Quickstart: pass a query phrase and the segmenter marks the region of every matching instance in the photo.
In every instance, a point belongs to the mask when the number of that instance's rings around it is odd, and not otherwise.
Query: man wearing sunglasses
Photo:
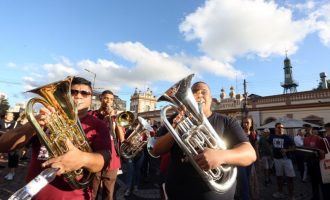
[[[274,163],[276,174],[278,191],[272,195],[275,198],[285,198],[283,191],[283,176],[287,177],[288,186],[289,200],[294,199],[293,192],[294,187],[293,184],[293,178],[295,177],[295,173],[292,162],[291,157],[292,157],[291,153],[293,153],[294,149],[294,143],[292,139],[287,135],[286,135],[284,131],[284,127],[282,123],[275,123],[275,135],[270,135],[269,141],[272,146],[273,151]]]
[[[88,114],[88,111],[91,104],[92,96],[91,97],[92,92],[91,83],[85,79],[80,77],[74,77],[71,84],[71,93],[72,99],[78,110],[78,116],[87,139],[93,151],[92,153],[82,151],[77,148],[67,139],[68,152],[60,156],[49,159],[46,149],[42,147],[38,139],[32,126],[28,123],[21,127],[16,129],[10,134],[4,134],[0,139],[0,151],[8,151],[22,147],[29,141],[31,140],[32,148],[32,155],[31,160],[27,174],[27,181],[31,180],[35,177],[46,167],[58,168],[57,175],[58,175],[55,180],[48,184],[38,193],[34,197],[35,200],[42,200],[46,199],[50,200],[67,199],[83,200],[87,199],[91,199],[91,187],[87,187],[86,189],[73,189],[62,176],[62,174],[68,172],[84,168],[91,172],[98,172],[108,166],[110,158],[110,137],[108,133],[106,124],[102,121]],[[39,114],[36,118],[40,126],[44,127],[49,121],[51,113],[55,112],[54,108],[50,107],[45,108],[41,108]]]

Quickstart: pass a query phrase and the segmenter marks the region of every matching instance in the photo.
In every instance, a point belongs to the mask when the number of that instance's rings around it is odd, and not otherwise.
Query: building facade
[[[147,112],[156,110],[156,105],[157,101],[156,96],[154,96],[152,92],[148,87],[147,90],[144,92],[138,91],[137,87],[134,92],[130,99],[130,111],[137,112],[135,113]]]
[[[280,118],[286,117],[296,119],[300,119],[314,124],[321,125],[330,122],[330,89],[324,89],[322,90],[308,91],[284,94],[260,97],[262,96],[250,95],[247,100],[247,105],[248,115],[253,117],[255,128]],[[232,95],[227,98],[221,98],[219,99],[213,98],[212,106],[212,110],[235,118],[241,122],[242,117],[244,100],[243,95],[235,94],[233,90],[231,90]],[[153,111],[149,111],[139,112],[139,115],[156,122],[160,121],[160,110],[155,110]]]
[[[285,117],[304,120],[304,121],[319,125],[330,122],[330,89],[321,89],[323,90],[306,91],[286,94],[267,96],[263,97],[255,95],[250,95],[247,102],[248,115],[252,116],[257,127],[265,124],[280,118]],[[243,99],[242,97],[238,97],[223,100],[218,102],[213,102],[213,110],[236,118],[240,120],[242,115]]]

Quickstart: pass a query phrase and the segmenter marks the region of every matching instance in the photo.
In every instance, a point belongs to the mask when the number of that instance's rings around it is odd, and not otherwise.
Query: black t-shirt
[[[282,149],[287,149],[291,146],[294,146],[294,142],[289,136],[284,134],[285,135],[271,135],[269,138],[269,142],[271,143],[273,151],[273,157],[277,159],[281,159],[284,158],[282,153],[281,152]],[[287,152],[285,155],[289,158],[291,159],[292,157],[291,152]]]
[[[183,153],[178,145],[175,143],[171,150],[171,159],[168,171],[168,176],[166,182],[166,191],[168,195],[170,200],[175,199],[205,199],[209,200],[216,199],[218,200],[223,199],[233,199],[235,191],[235,186],[226,192],[222,194],[212,190],[202,178],[200,175],[190,163],[189,161],[183,161],[184,157]],[[234,119],[217,113],[213,113],[208,119],[208,120],[220,137],[225,143],[228,149],[229,149],[242,142],[248,142],[248,138],[247,138],[238,122]],[[165,127],[161,127],[157,134],[162,136],[168,132]],[[172,122],[173,117],[168,121]]]
[[[0,120],[0,131],[4,131],[15,128],[17,126],[17,122],[13,120],[14,121],[8,122],[3,121],[5,120]]]

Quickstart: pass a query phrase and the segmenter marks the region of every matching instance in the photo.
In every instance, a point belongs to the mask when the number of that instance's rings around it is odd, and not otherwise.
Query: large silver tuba
[[[166,101],[171,103],[174,105],[168,105],[162,108],[161,113],[161,121],[172,135],[178,145],[198,172],[211,188],[221,193],[225,192],[233,186],[236,180],[237,172],[237,168],[232,166],[224,165],[217,167],[217,168],[206,171],[200,168],[193,158],[198,152],[202,151],[206,148],[219,149],[225,150],[226,146],[224,142],[215,131],[203,113],[202,108],[196,101],[190,88],[192,78],[195,74],[191,74],[174,85],[163,94],[157,101]],[[179,112],[184,112],[184,117],[177,125],[175,129],[167,119],[167,111],[173,109]]]
[[[150,133],[154,130],[153,129],[147,121],[143,118],[139,116],[135,120],[134,114],[131,112],[125,111],[127,112],[120,113],[117,118],[118,118],[118,125],[124,127],[128,128],[128,127],[133,131],[130,135],[120,146],[120,155],[127,159],[130,159],[136,156],[139,152],[143,150],[144,146],[150,143],[150,140],[154,140]],[[148,151],[151,156],[154,157],[149,150],[150,147],[148,147]]]
[[[32,92],[41,96],[43,98],[31,98],[27,104],[26,114],[29,121],[34,127],[41,143],[45,146],[52,157],[60,156],[68,151],[68,148],[65,143],[68,138],[72,142],[74,146],[85,152],[93,152],[87,140],[79,120],[76,107],[73,103],[70,92],[71,90],[71,84],[73,77],[69,77],[64,80],[49,84],[27,92]],[[65,173],[64,175],[70,185],[74,188],[86,188],[92,180],[94,174],[83,168],[82,169]],[[42,127],[38,123],[34,115],[34,105],[37,103],[47,106],[55,107],[56,113],[53,113],[47,125],[48,132],[46,133]]]

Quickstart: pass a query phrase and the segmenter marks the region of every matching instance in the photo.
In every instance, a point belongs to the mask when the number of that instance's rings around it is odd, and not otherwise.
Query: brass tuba
[[[120,113],[117,118],[118,118],[118,125],[124,127],[128,128],[128,127],[133,131],[130,135],[120,146],[120,155],[127,159],[130,159],[136,156],[139,152],[143,150],[144,146],[147,144],[149,145],[150,141],[154,138],[149,133],[153,131],[153,129],[147,121],[143,118],[139,116],[135,119],[134,115],[132,112],[126,111],[127,112]],[[150,155],[151,156],[156,158],[156,156],[153,156],[149,150],[150,147],[148,145],[148,151]]]
[[[193,158],[198,152],[202,151],[206,148],[219,149],[225,150],[226,146],[223,140],[219,136],[209,122],[203,113],[200,103],[197,103],[190,88],[192,78],[195,74],[191,74],[174,85],[163,94],[157,101],[166,101],[171,103],[174,105],[168,105],[162,108],[161,113],[161,121],[172,135],[176,142],[183,152],[188,158],[191,163],[211,188],[221,193],[225,192],[233,186],[236,180],[237,172],[237,168],[232,166],[222,165],[214,169],[206,171],[200,168]],[[173,109],[179,112],[184,112],[184,117],[177,125],[175,129],[167,119],[167,112],[169,109]]]
[[[28,101],[26,109],[26,114],[29,121],[34,127],[41,143],[45,146],[52,157],[56,157],[62,155],[68,151],[68,148],[65,143],[68,138],[71,141],[75,147],[85,152],[93,152],[87,140],[77,115],[77,109],[73,103],[70,92],[71,90],[71,82],[74,77],[67,77],[65,80],[59,81],[28,91],[39,95],[44,98],[33,98]],[[85,169],[82,168],[75,171],[65,173],[64,175],[70,185],[74,188],[86,188],[92,180],[94,174]],[[33,107],[37,102],[45,106],[51,106],[55,108],[56,112],[51,114],[51,118],[46,127],[50,131],[46,134],[42,127],[38,123],[34,115]]]

